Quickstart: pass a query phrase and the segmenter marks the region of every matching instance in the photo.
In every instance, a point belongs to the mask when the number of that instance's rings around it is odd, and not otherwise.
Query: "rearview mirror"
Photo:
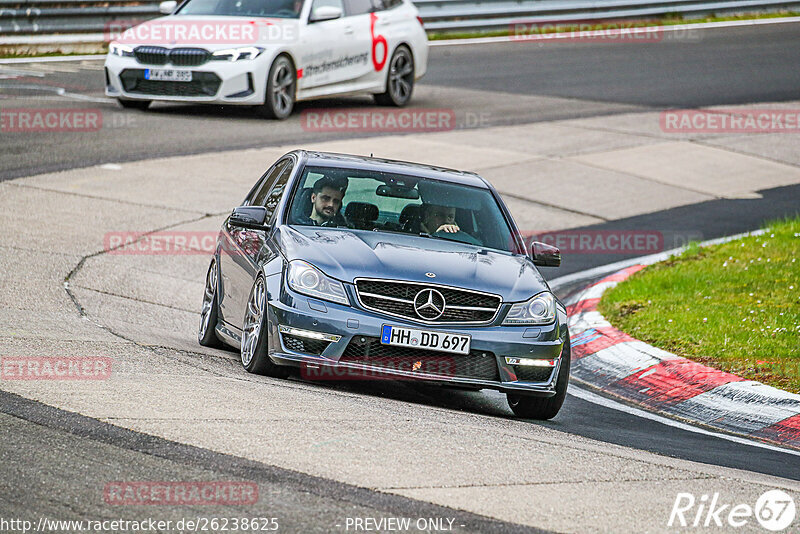
[[[415,200],[419,198],[419,192],[413,187],[394,185],[379,185],[376,190],[376,195],[384,197],[398,198]]]
[[[267,215],[267,209],[262,206],[241,206],[234,209],[228,221],[231,226],[255,230],[260,230],[264,231],[269,229],[269,226],[265,223]]]
[[[312,22],[317,22],[336,19],[342,17],[343,13],[341,8],[334,6],[321,6],[314,9],[309,20]]]
[[[561,254],[559,248],[537,241],[533,241],[530,245],[530,249],[529,256],[535,265],[540,266],[555,267],[559,267],[561,263]]]
[[[168,15],[172,14],[175,10],[177,6],[177,0],[167,0],[159,3],[159,12],[164,15]]]

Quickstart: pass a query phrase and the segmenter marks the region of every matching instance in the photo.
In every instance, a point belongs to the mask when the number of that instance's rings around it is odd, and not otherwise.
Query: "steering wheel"
[[[474,245],[479,246],[484,246],[481,242],[471,235],[467,233],[462,230],[457,231],[459,232],[451,233],[443,231],[438,231],[431,235],[438,237],[446,238],[447,239],[460,241],[465,243]]]
[[[272,16],[279,17],[295,17],[299,15],[299,14],[292,9],[284,8],[283,8],[272,14]]]

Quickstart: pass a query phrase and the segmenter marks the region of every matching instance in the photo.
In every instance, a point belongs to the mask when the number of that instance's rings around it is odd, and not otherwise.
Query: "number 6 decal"
[[[375,24],[377,17],[374,13],[370,13],[370,28],[372,40],[372,61],[376,71],[381,71],[386,64],[388,53],[388,44],[384,36],[375,34]],[[378,45],[383,45],[383,55],[381,61],[378,61],[377,54]]]

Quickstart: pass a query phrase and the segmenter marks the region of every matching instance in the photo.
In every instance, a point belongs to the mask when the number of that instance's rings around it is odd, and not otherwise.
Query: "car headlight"
[[[555,299],[552,293],[545,291],[533,297],[525,302],[513,304],[502,325],[538,325],[549,324],[555,320]]]
[[[287,278],[288,285],[293,290],[302,294],[347,305],[350,304],[342,283],[329,277],[307,262],[296,260],[289,263]]]
[[[115,42],[111,42],[109,45],[109,54],[124,57],[134,57],[133,47]]]
[[[257,57],[266,49],[259,47],[249,46],[251,47],[245,47],[219,50],[212,53],[212,59],[215,60],[228,61],[249,60]]]

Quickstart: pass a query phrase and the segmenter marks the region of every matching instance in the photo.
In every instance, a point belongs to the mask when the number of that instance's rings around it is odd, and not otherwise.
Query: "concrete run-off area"
[[[677,494],[723,494],[727,502],[752,504],[768,489],[800,490],[799,483],[751,472],[696,463],[597,441],[511,418],[510,411],[464,412],[437,406],[423,387],[415,403],[393,398],[382,385],[338,387],[249,375],[242,370],[236,353],[200,348],[195,338],[209,253],[112,254],[105,250],[109,234],[168,231],[216,234],[225,215],[242,200],[250,186],[277,157],[293,148],[319,149],[415,161],[475,171],[490,180],[505,197],[521,229],[532,232],[557,231],[719,199],[757,197],[759,190],[800,183],[795,139],[779,134],[723,136],[668,135],[659,130],[659,113],[638,113],[536,124],[252,149],[100,166],[0,182],[0,220],[6,230],[0,240],[0,352],[3,357],[70,357],[110,358],[112,372],[95,380],[1,380],[3,390],[127,429],[308,474],[540,528],[576,532],[665,531]],[[760,528],[753,519],[742,532]]]

